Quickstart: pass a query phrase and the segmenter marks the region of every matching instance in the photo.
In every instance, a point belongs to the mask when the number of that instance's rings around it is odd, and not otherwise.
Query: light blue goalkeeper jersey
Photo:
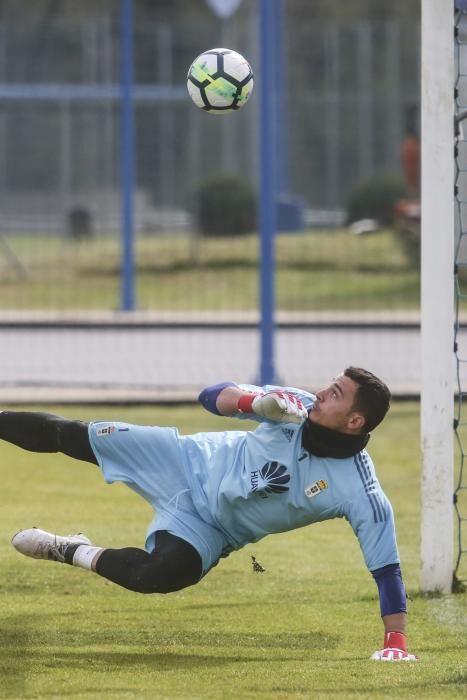
[[[350,524],[359,541],[367,567],[371,571],[390,564],[399,563],[392,508],[377,479],[373,463],[368,453],[363,451],[350,458],[340,459],[315,457],[302,447],[302,426],[293,423],[281,424],[262,420],[255,431],[233,431],[197,434],[180,437],[186,473],[195,507],[206,522],[211,522],[222,531],[234,550],[248,543],[255,542],[269,534],[283,532],[333,518],[345,518]],[[315,399],[314,395],[288,387],[286,390],[298,395],[309,410]],[[259,419],[257,416],[243,414],[239,417]],[[241,388],[258,389],[246,385]],[[276,387],[263,387],[268,391]]]

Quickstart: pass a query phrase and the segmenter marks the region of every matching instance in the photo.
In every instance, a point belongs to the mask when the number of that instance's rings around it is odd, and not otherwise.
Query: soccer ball
[[[223,48],[216,48],[203,53],[195,59],[188,70],[187,79],[187,85],[188,91],[194,103],[200,108],[212,114],[225,114],[238,109],[247,102],[252,92],[254,83],[252,70],[247,60],[237,52]]]

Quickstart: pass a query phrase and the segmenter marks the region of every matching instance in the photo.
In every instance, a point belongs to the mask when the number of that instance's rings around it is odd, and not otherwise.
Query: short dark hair
[[[385,383],[369,371],[358,367],[349,366],[345,369],[344,374],[355,382],[358,386],[354,403],[354,409],[362,413],[365,419],[365,430],[369,432],[379,425],[384,418],[390,406],[391,394],[389,389]]]

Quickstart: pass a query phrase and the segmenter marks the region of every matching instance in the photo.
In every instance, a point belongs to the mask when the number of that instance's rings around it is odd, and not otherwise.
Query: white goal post
[[[422,365],[421,410],[422,473],[421,486],[421,589],[426,592],[450,592],[452,588],[454,537],[453,512],[454,470],[454,435],[453,431],[455,358],[454,353],[454,80],[454,0],[421,0],[421,147],[422,151],[421,266],[421,357]]]

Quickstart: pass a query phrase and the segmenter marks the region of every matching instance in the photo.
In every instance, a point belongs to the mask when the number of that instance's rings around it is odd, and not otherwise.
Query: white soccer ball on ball
[[[251,95],[254,83],[252,69],[247,60],[237,52],[224,48],[216,48],[203,53],[195,59],[188,70],[187,81],[188,92],[195,105],[207,112],[213,114],[225,114],[239,109],[247,102]]]

